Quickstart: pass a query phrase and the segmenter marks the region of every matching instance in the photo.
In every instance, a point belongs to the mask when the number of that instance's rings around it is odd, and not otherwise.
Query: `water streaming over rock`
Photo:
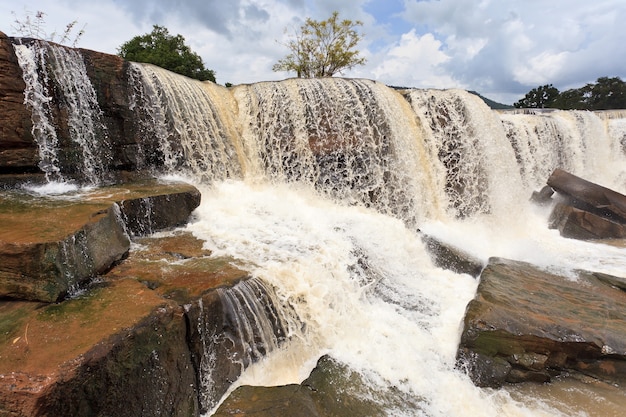
[[[158,87],[162,113],[166,115],[168,134],[183,132],[178,162],[201,184],[206,184],[196,221],[188,227],[216,253],[235,257],[242,266],[280,290],[282,302],[292,306],[307,328],[305,333],[248,369],[237,384],[275,385],[302,381],[321,354],[328,353],[362,373],[374,391],[385,392],[392,386],[414,399],[404,408],[388,403],[389,415],[459,416],[464,415],[584,415],[590,412],[589,390],[577,386],[576,405],[568,404],[548,393],[529,398],[514,389],[495,391],[477,389],[454,365],[460,325],[466,303],[474,296],[476,282],[470,277],[435,268],[415,231],[417,227],[484,260],[491,256],[503,256],[565,271],[579,267],[619,274],[624,265],[624,248],[594,248],[592,244],[564,240],[546,227],[545,213],[527,204],[532,191],[542,187],[552,170],[559,167],[622,191],[626,190],[625,124],[622,115],[585,112],[493,112],[476,96],[459,90],[394,90],[370,80],[322,79],[297,79],[237,86],[229,91],[214,85],[209,95],[204,84],[194,82],[179,91],[180,79],[144,66]],[[185,102],[184,95],[199,94],[212,102],[203,112],[197,109],[198,98]],[[210,116],[214,122],[189,127],[188,120]],[[241,340],[245,340],[247,326],[242,326]]]
[[[101,119],[101,112],[94,89],[88,76],[81,53],[77,50],[42,41],[32,40],[26,45],[14,45],[27,87],[25,93],[25,104],[32,109],[33,135],[39,147],[41,158],[40,166],[49,180],[61,180],[59,164],[63,163],[69,167],[75,166],[82,167],[77,170],[87,183],[93,185],[99,184],[106,180],[111,153],[107,130]],[[71,141],[77,144],[79,155],[73,155],[69,152],[62,152],[70,147],[63,142]],[[60,126],[60,113],[66,114],[67,126]]]

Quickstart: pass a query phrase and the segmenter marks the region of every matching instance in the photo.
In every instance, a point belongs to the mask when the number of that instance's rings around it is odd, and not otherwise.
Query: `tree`
[[[359,56],[360,52],[354,48],[362,38],[355,28],[364,24],[360,21],[344,20],[339,21],[339,14],[336,10],[327,20],[317,21],[307,18],[304,24],[300,27],[300,31],[294,33],[294,38],[284,45],[292,52],[273,66],[273,71],[295,71],[298,77],[308,78],[317,77],[330,77],[345,70],[365,63],[366,59]]]
[[[45,28],[45,17],[46,13],[39,11],[35,12],[33,17],[31,12],[26,11],[23,19],[19,18],[13,10],[11,13],[14,17],[14,25],[12,27],[20,36],[41,39],[62,44],[69,44],[74,48],[84,33],[84,27],[77,32],[73,32],[78,21],[74,20],[67,24],[62,34],[59,35],[56,31],[48,33]]]
[[[590,83],[580,88],[570,89],[560,93],[558,90],[551,85],[540,86],[532,90],[521,100],[515,103],[514,106],[520,108],[540,108],[544,107],[555,108],[566,110],[597,110],[620,109],[626,108],[626,83],[618,77],[599,77],[595,83]]]
[[[626,108],[626,83],[618,77],[608,78],[610,77],[599,77],[594,85],[587,85],[589,92],[588,103],[589,101],[589,108],[595,110],[618,109],[622,109]]]
[[[183,36],[179,34],[175,36],[169,34],[168,28],[157,25],[153,25],[153,32],[140,36],[136,36],[118,48],[118,55],[127,60],[137,62],[150,63],[180,74],[203,81],[207,80],[215,82],[215,74],[213,70],[206,69],[202,60],[199,55],[195,53],[185,44],[185,40]]]
[[[559,90],[551,84],[547,84],[536,88],[527,93],[524,98],[513,104],[515,108],[541,108],[552,107],[552,105],[559,95]]]

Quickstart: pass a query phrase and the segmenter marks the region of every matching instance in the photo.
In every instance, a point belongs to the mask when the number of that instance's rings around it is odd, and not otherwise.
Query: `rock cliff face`
[[[104,182],[116,182],[126,172],[138,177],[138,171],[149,168],[149,163],[159,163],[152,153],[155,149],[140,149],[139,140],[140,133],[133,117],[131,98],[133,93],[128,74],[129,63],[118,56],[82,49],[74,49],[55,44],[59,50],[78,54],[85,71],[86,79],[95,96],[102,126],[96,132],[95,140],[103,147],[101,158],[103,165],[99,174]],[[0,184],[11,184],[23,180],[26,174],[43,174],[42,160],[33,129],[33,115],[25,96],[24,75],[14,48],[13,43],[26,45],[34,51],[45,50],[45,45],[38,40],[22,38],[18,39],[10,38],[0,32],[0,111],[3,115],[3,121],[0,127]],[[82,151],[73,139],[70,104],[60,91],[47,105],[46,111],[58,142],[58,166],[65,177],[82,179],[80,173]],[[49,80],[42,76],[40,82],[43,89],[53,91],[59,88]],[[40,75],[35,71],[33,76]]]
[[[37,171],[39,159],[38,152],[31,134],[31,112],[24,106],[24,94],[25,84],[22,77],[22,72],[20,68],[12,45],[6,35],[0,32],[0,113],[3,119],[0,125],[0,174],[5,174]]]

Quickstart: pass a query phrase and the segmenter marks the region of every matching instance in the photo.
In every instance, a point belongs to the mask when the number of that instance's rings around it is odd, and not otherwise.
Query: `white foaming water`
[[[623,275],[626,249],[565,239],[547,228],[547,210],[529,206],[530,192],[541,187],[554,168],[563,167],[619,190],[625,170],[623,148],[615,134],[619,123],[603,124],[595,114],[580,112],[557,112],[546,115],[504,115],[488,110],[476,97],[457,91],[404,91],[418,123],[411,122],[405,104],[391,103],[399,95],[364,80],[287,81],[279,85],[264,83],[235,89],[243,135],[245,181],[220,183],[203,190],[203,202],[190,229],[217,254],[236,257],[243,267],[275,286],[285,302],[293,306],[308,329],[277,352],[249,368],[236,384],[271,385],[299,382],[306,378],[320,356],[327,353],[362,373],[375,390],[385,391],[393,386],[413,399],[401,411],[389,404],[389,415],[464,416],[521,416],[594,415],[592,402],[582,394],[567,402],[551,391],[534,390],[532,399],[515,388],[498,390],[478,389],[454,364],[465,306],[474,295],[477,281],[468,276],[434,268],[416,232],[416,227],[485,261],[492,255],[526,261],[566,275],[578,268]]]
[[[60,195],[72,193],[86,188],[82,187],[82,188],[75,184],[67,182],[50,181],[46,183],[40,184],[26,184],[23,188],[29,191],[39,195]]]
[[[198,237],[204,239],[216,255],[234,256],[242,266],[277,288],[282,301],[291,304],[306,325],[306,333],[299,335],[283,349],[249,368],[236,384],[271,385],[300,382],[307,377],[319,356],[327,353],[363,373],[372,386],[382,390],[395,387],[415,398],[420,407],[402,410],[390,409],[390,415],[465,416],[539,416],[572,415],[571,404],[560,408],[537,394],[528,405],[514,399],[509,391],[479,389],[460,371],[453,368],[465,306],[474,295],[477,281],[468,275],[453,273],[433,266],[417,234],[398,220],[363,207],[339,205],[307,189],[295,186],[224,182],[203,190],[203,203],[196,213],[198,219],[188,227]],[[626,254],[626,250],[581,242],[568,241],[551,232],[544,232],[546,219],[537,212],[535,218],[524,218],[520,224],[512,220],[510,232],[489,234],[479,231],[492,226],[480,221],[425,225],[428,231],[438,235],[457,234],[455,243],[482,256],[499,255],[564,269],[587,266],[615,273]]]
[[[138,97],[132,98],[140,105],[148,118],[146,126],[143,126],[145,136],[152,134],[156,136],[165,168],[170,173],[182,170],[204,182],[241,176],[240,158],[232,119],[234,112],[232,98],[225,88],[211,83],[203,82],[178,75],[153,65],[133,63],[132,71],[139,72],[143,85]]]

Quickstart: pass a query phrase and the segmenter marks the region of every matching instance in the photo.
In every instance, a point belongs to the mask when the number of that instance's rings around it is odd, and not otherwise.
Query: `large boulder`
[[[197,373],[199,406],[201,413],[211,410],[245,368],[285,341],[288,333],[289,319],[295,317],[295,313],[279,303],[273,288],[231,264],[233,259],[215,257],[202,248],[202,242],[187,233],[178,231],[168,236],[151,236],[135,239],[136,247],[123,262],[107,274],[108,279],[134,278],[166,299],[175,301],[184,308],[188,328],[186,338],[194,367]]]
[[[240,386],[227,397],[213,415],[214,417],[241,416],[269,417],[280,416],[321,417],[350,417],[354,416],[375,417],[389,414],[391,410],[401,410],[401,414],[420,414],[419,400],[393,388],[385,387],[376,387],[358,372],[329,356],[325,355],[321,357],[309,377],[300,384],[293,384],[269,387],[259,386]]]
[[[131,245],[117,208],[111,204],[83,204],[57,205],[53,203],[37,205],[22,201],[18,203],[10,197],[0,198],[0,296],[19,299],[55,302],[72,288],[88,278],[103,272],[125,255]]]
[[[466,371],[478,386],[499,386],[503,384],[528,381],[547,382],[557,375],[569,372],[578,372],[611,382],[624,382],[626,378],[626,292],[615,286],[615,282],[624,282],[619,278],[591,272],[579,271],[575,277],[566,277],[542,270],[527,263],[497,258],[492,258],[481,274],[480,281],[475,298],[468,304],[458,354],[458,365]]]
[[[595,239],[626,238],[626,196],[610,189],[588,181],[560,169],[556,169],[549,178],[546,184],[557,193],[556,203],[549,220],[549,226],[559,230],[562,236],[566,237],[586,240]]]
[[[182,307],[161,297],[135,280],[125,279],[101,285],[83,296],[57,304],[45,304],[29,302],[0,301],[0,415],[19,417],[72,415],[77,416],[198,416],[196,376],[186,342],[186,322]]]

